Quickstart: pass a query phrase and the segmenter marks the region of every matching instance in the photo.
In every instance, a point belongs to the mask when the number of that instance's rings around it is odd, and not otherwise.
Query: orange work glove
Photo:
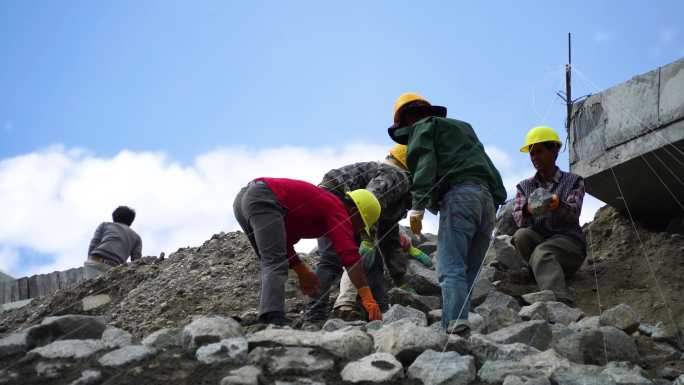
[[[320,281],[316,274],[312,272],[306,264],[300,262],[300,263],[292,267],[298,276],[299,280],[299,285],[302,292],[309,297],[313,297],[317,295],[320,289]]]
[[[557,209],[559,205],[560,202],[559,197],[557,194],[553,194],[552,197],[551,201],[549,205],[549,210],[553,211]]]
[[[369,321],[382,320],[382,314],[380,309],[373,296],[369,287],[365,286],[358,289],[358,294],[360,295],[362,304],[368,313]]]

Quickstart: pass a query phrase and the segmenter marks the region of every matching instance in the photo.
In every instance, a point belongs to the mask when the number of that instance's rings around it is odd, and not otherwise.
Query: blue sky
[[[679,1],[469,2],[328,2],[124,1],[110,2],[0,1],[0,159],[7,173],[36,159],[31,175],[25,201],[30,202],[44,167],[63,163],[45,205],[70,203],[64,211],[83,209],[92,214],[82,221],[66,219],[68,227],[87,227],[69,241],[80,242],[116,206],[117,196],[79,207],[86,199],[70,198],[70,181],[95,167],[131,157],[146,165],[156,162],[170,175],[156,186],[161,190],[179,174],[203,177],[211,174],[199,162],[205,156],[227,148],[257,162],[255,153],[293,146],[305,152],[363,144],[380,148],[392,145],[386,133],[394,99],[404,91],[418,91],[435,103],[448,106],[450,116],[471,122],[484,144],[504,152],[505,167],[512,178],[529,170],[528,158],[516,151],[529,127],[543,123],[562,129],[565,111],[555,92],[562,89],[567,32],[574,33],[575,97],[605,88],[684,56],[683,3]],[[17,228],[0,227],[0,254],[13,256],[14,263],[0,267],[17,275],[76,263],[74,252],[85,245],[67,246],[45,235],[34,239],[28,233],[38,224],[55,220],[33,211],[28,221],[22,207],[11,205]],[[100,175],[86,191],[104,193],[96,188],[107,184],[107,175]],[[162,207],[154,222],[175,221],[164,216],[171,209]],[[188,242],[209,238],[208,227],[192,237]],[[233,178],[233,169],[222,169],[226,179]],[[153,229],[152,221],[139,223],[142,229]],[[331,155],[341,160],[353,150]],[[52,254],[61,263],[44,263]],[[191,213],[182,213],[180,222],[186,223]],[[230,228],[229,221],[210,224]],[[221,216],[231,211],[221,205]]]

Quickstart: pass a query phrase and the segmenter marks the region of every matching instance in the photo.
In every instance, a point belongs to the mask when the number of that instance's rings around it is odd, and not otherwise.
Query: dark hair
[[[114,210],[112,214],[112,218],[114,222],[119,223],[125,224],[129,226],[133,223],[136,215],[135,210],[127,206],[119,206]]]

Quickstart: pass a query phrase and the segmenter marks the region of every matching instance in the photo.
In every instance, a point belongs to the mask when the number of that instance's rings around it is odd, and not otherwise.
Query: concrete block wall
[[[624,83],[600,92],[573,106],[573,118],[569,134],[571,171],[584,177],[589,193],[619,209],[625,210],[628,205],[633,215],[646,219],[684,216],[684,178],[684,86],[684,58],[675,62],[635,77]]]
[[[68,287],[77,283],[83,280],[83,267],[71,269],[64,271],[47,274],[34,275],[29,277],[24,277],[8,282],[0,282],[0,304],[14,302],[34,298],[42,297],[52,293],[59,289]]]

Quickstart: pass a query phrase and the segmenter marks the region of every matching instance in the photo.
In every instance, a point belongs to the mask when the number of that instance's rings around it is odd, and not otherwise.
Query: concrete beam
[[[572,126],[569,133],[571,171],[585,177],[588,192],[607,203],[624,211],[626,202],[637,218],[658,217],[664,219],[684,215],[684,129],[684,58],[666,66],[636,77],[622,84],[606,90],[574,105]],[[616,178],[622,189],[623,197],[618,192]]]

